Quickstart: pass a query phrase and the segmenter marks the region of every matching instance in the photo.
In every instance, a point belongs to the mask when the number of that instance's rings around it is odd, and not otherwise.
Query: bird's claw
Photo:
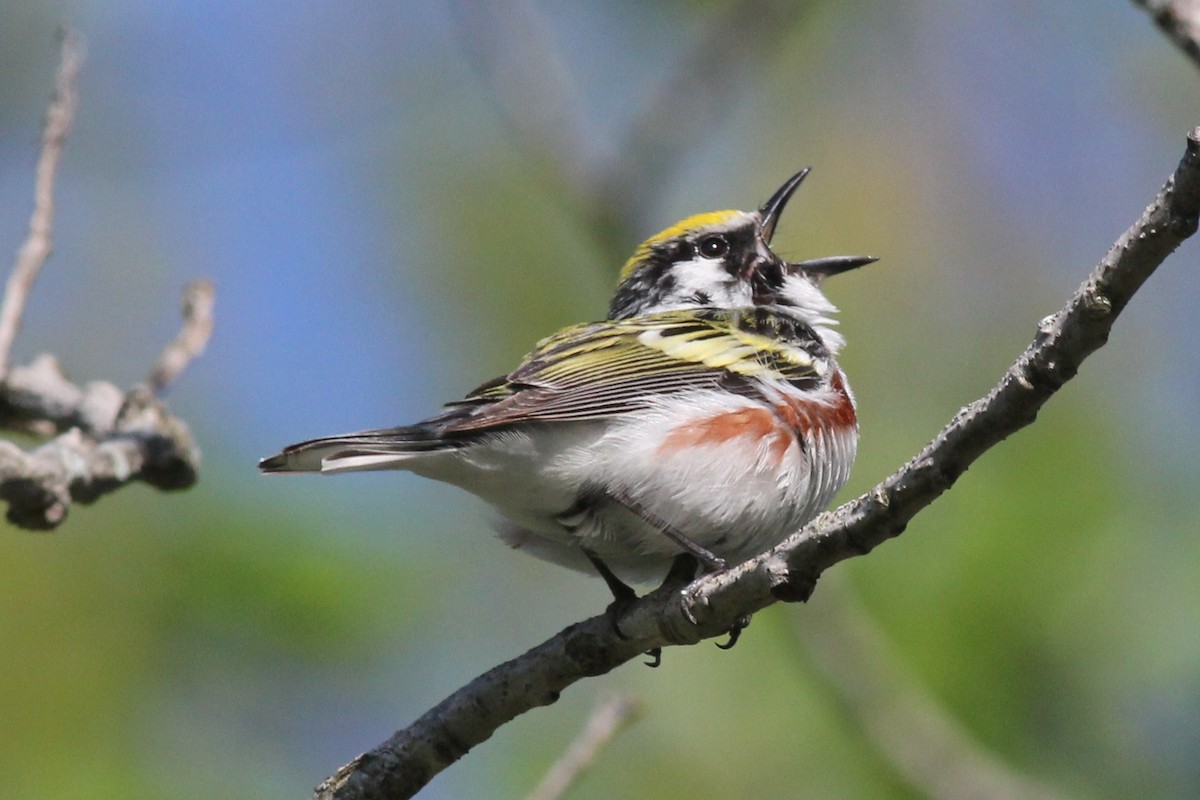
[[[698,626],[699,622],[692,609],[696,601],[696,597],[686,587],[680,594],[680,606],[682,613],[687,621],[693,626]]]
[[[729,638],[727,642],[715,644],[719,649],[726,650],[732,649],[738,641],[743,630],[750,624],[751,616],[748,614],[738,617],[728,631]]]
[[[747,614],[738,617],[727,631],[729,638],[726,642],[716,644],[721,650],[728,650],[735,646],[739,639],[743,630],[750,624],[751,615]],[[698,598],[688,589],[681,591],[680,600],[680,610],[687,621],[694,626],[698,626],[699,622],[693,610]]]

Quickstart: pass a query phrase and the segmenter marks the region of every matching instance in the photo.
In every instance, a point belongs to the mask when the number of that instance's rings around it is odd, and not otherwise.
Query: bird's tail
[[[329,473],[397,469],[405,469],[408,461],[421,454],[456,448],[456,443],[447,440],[424,425],[375,430],[309,440],[288,446],[275,455],[259,461],[259,469],[265,473],[296,472],[316,472]]]

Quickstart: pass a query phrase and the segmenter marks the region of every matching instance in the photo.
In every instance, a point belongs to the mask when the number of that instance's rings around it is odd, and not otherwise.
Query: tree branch
[[[36,170],[34,201],[27,238],[18,251],[16,261],[8,279],[3,300],[0,304],[0,379],[7,372],[12,344],[20,327],[29,292],[41,268],[51,252],[54,209],[54,182],[64,145],[72,125],[77,105],[75,82],[83,57],[83,48],[72,32],[64,28],[60,30],[61,46],[55,93],[48,111],[42,137],[42,147]]]
[[[41,355],[26,367],[15,367],[0,388],[0,418],[31,418],[66,431],[28,453],[8,441],[0,441],[0,500],[8,502],[7,520],[29,530],[50,530],[63,522],[73,501],[87,504],[135,480],[165,491],[188,488],[195,482],[201,456],[186,424],[168,411],[147,387],[136,387],[124,393],[108,382],[94,382],[81,389],[66,379],[53,356]]]
[[[75,81],[82,59],[82,48],[75,36],[64,28],[55,94],[47,115],[36,173],[34,205],[27,238],[20,248],[0,308],[0,427],[55,438],[28,452],[7,441],[0,441],[0,499],[8,503],[7,520],[32,531],[52,529],[63,522],[72,502],[88,503],[135,480],[166,490],[183,489],[195,483],[200,456],[186,423],[172,415],[156,397],[203,351],[212,329],[213,287],[207,280],[190,284],[184,298],[184,324],[177,338],[165,348],[150,376],[149,387],[135,387],[125,393],[109,382],[92,382],[81,388],[67,379],[54,356],[40,355],[26,366],[9,366],[11,347],[19,329],[30,289],[51,251],[54,213],[53,183],[77,104]]]
[[[1075,374],[1083,360],[1106,342],[1114,321],[1141,285],[1177,246],[1196,231],[1200,212],[1200,127],[1189,133],[1185,154],[1174,174],[1138,221],[1120,238],[1060,312],[1041,321],[1033,341],[987,395],[962,410],[917,456],[865,495],[819,517],[771,551],[725,571],[704,577],[684,589],[665,585],[637,601],[622,618],[619,638],[604,614],[571,626],[527,653],[478,677],[382,744],[344,766],[317,788],[315,797],[363,800],[411,797],[435,775],[518,714],[555,701],[563,689],[582,678],[606,673],[650,648],[693,643],[725,633],[737,618],[779,601],[806,600],[822,572],[841,560],[866,553],[903,531],[910,519],[944,492],[985,451],[1034,420],[1040,407]]]
[[[1135,4],[1141,7],[1149,13],[1160,30],[1188,56],[1196,66],[1200,68],[1200,3],[1195,0],[1132,0]]]
[[[72,502],[90,503],[130,482],[141,481],[162,490],[185,489],[195,484],[201,455],[185,422],[171,414],[157,396],[204,348],[212,328],[213,287],[209,281],[195,281],[184,292],[184,322],[179,334],[164,350],[152,372],[150,386],[137,386],[124,393],[110,382],[94,381],[81,388],[66,378],[56,358],[46,353],[37,357],[27,366],[14,366],[0,383],[0,427],[56,437],[27,454],[11,442],[0,441],[0,500],[8,502],[7,520],[30,530],[50,530],[63,522]]]
[[[192,361],[204,352],[213,329],[213,309],[215,301],[215,287],[211,281],[202,279],[190,282],[184,289],[181,309],[184,322],[177,336],[164,348],[151,371],[147,381],[150,390],[156,395],[161,394],[173,383]]]

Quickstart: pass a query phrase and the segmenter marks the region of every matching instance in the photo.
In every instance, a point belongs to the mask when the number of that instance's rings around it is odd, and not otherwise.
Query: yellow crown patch
[[[632,273],[650,254],[652,248],[656,245],[679,237],[696,230],[723,226],[745,216],[745,212],[734,210],[723,210],[692,215],[665,229],[644,241],[636,248],[632,256],[621,269],[618,282],[624,282]]]

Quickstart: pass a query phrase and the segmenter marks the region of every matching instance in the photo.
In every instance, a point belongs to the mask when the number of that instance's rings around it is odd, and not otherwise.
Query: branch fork
[[[166,490],[183,489],[195,483],[201,455],[185,422],[172,415],[158,398],[196,356],[203,352],[212,330],[213,285],[208,281],[193,281],[184,292],[183,326],[178,336],[163,350],[145,384],[125,392],[103,380],[80,387],[68,380],[55,357],[43,353],[26,365],[10,366],[10,352],[21,324],[29,293],[52,248],[55,176],[78,102],[74,83],[83,58],[82,45],[70,31],[63,30],[55,94],[48,111],[36,173],[33,210],[26,240],[20,248],[0,305],[0,427],[52,439],[28,452],[8,441],[0,441],[0,499],[8,503],[7,519],[14,525],[33,530],[50,530],[63,522],[73,502],[88,503],[135,480]]]

